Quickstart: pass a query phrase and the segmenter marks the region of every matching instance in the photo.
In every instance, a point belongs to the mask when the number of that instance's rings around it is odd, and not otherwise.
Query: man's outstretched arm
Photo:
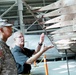
[[[41,50],[37,53],[31,57],[26,61],[26,63],[31,64],[40,57],[43,53],[49,49],[55,47],[53,46],[44,46],[42,50]]]

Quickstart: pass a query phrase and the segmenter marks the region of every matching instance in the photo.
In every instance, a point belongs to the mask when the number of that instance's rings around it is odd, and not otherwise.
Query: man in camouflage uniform
[[[4,20],[0,19],[0,75],[18,75],[17,72],[16,64],[14,59],[12,55],[10,49],[9,51],[9,47],[6,45],[5,41],[6,42],[8,38],[12,33],[12,27],[11,29],[12,24],[7,24]]]

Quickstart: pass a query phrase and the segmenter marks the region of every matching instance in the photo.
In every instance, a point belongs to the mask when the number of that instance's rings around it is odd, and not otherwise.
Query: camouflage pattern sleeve
[[[18,73],[16,63],[12,54],[9,48],[5,42],[4,41],[0,41],[0,75],[18,75]]]
[[[0,72],[1,72],[3,60],[4,60],[4,54],[2,50],[0,48]]]

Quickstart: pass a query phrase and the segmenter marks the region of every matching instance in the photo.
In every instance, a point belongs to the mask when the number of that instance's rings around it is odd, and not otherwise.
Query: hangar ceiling
[[[22,17],[23,15],[23,21],[24,27],[23,27],[25,31],[23,31],[27,34],[30,34],[28,33],[32,34],[36,34],[44,32],[43,28],[43,24],[42,27],[40,26],[41,22],[47,20],[45,19],[49,19],[50,18],[41,19],[43,18],[38,19],[40,18],[35,18],[37,15],[42,14],[47,12],[43,12],[41,13],[36,11],[38,10],[34,10],[44,6],[48,5],[58,0],[21,0],[24,2],[22,3],[23,5],[22,15],[23,13]],[[19,16],[18,3],[19,5],[18,1],[20,0],[0,0],[0,15],[3,19],[7,19],[7,21],[13,24],[14,24],[13,31],[19,30],[20,28]],[[47,32],[54,30],[53,28],[52,30],[48,30]],[[30,7],[31,11],[29,9]]]

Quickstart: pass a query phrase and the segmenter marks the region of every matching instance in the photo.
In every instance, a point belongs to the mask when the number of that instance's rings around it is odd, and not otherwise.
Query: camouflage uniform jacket
[[[8,47],[5,42],[0,39],[0,75],[18,75],[17,72],[16,64],[14,59],[9,48]]]

